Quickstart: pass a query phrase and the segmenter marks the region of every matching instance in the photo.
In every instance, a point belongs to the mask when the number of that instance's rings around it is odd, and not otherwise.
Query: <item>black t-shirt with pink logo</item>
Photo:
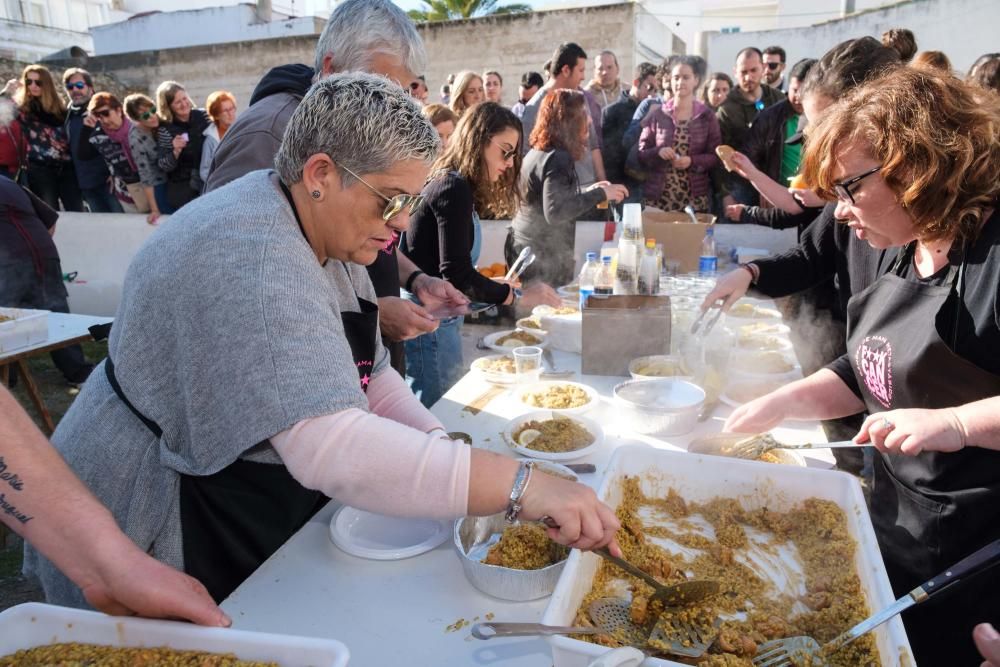
[[[983,370],[1000,375],[1000,314],[1000,217],[998,209],[985,224],[979,236],[965,251],[965,270],[961,292],[962,302],[957,308],[945,307],[939,311],[936,322],[928,322],[927,326],[936,326],[940,337],[950,345],[952,340],[956,341],[954,352]],[[962,248],[956,243],[949,254],[950,263],[939,271],[925,278],[917,277],[912,261],[900,266],[900,276],[907,280],[935,285],[949,285],[963,259]],[[857,396],[863,396],[849,357],[845,355],[830,364],[828,368],[838,375]]]

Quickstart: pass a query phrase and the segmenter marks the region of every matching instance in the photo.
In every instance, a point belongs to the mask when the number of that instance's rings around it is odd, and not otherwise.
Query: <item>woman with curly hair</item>
[[[64,125],[66,117],[66,103],[57,91],[52,74],[48,68],[39,64],[32,64],[23,69],[20,80],[13,79],[8,82],[0,95],[12,98],[17,110],[17,118],[25,146],[27,169],[27,184],[30,190],[52,208],[59,211],[60,203],[65,211],[83,211],[83,201],[72,160],[68,136]]]
[[[525,279],[539,279],[550,285],[564,285],[572,282],[575,263],[574,248],[575,224],[580,217],[602,202],[620,202],[629,194],[625,186],[600,181],[581,191],[574,164],[588,149],[588,112],[583,92],[556,88],[542,100],[536,123],[530,137],[531,150],[526,154],[520,178],[521,203],[512,221],[505,244],[505,260],[511,264],[526,245],[531,247],[538,259],[522,274]]]
[[[539,282],[519,290],[519,285],[484,277],[476,271],[482,237],[478,212],[486,208],[494,210],[514,210],[518,200],[517,184],[521,161],[521,123],[510,110],[496,103],[486,102],[471,107],[460,120],[447,149],[436,161],[422,193],[423,203],[414,211],[400,248],[424,273],[445,279],[476,302],[511,305],[516,303],[528,308],[539,304],[560,305],[559,297],[551,287]],[[412,388],[429,408],[461,377],[464,368],[460,332],[463,317],[453,316],[442,320],[437,330],[406,341],[407,375],[413,379]]]
[[[823,370],[736,409],[725,426],[730,430],[760,433],[787,419],[827,419],[869,411],[854,442],[877,447],[870,511],[887,571],[897,597],[904,594],[1000,536],[1000,357],[996,352],[1000,344],[1000,213],[996,210],[1000,187],[1000,98],[985,95],[950,75],[905,66],[852,92],[825,113],[810,133],[803,165],[804,178],[823,196],[837,201],[835,216],[873,249],[899,249],[887,272],[848,302],[847,353]],[[1000,596],[1000,570],[977,576],[976,593],[919,606],[903,616],[917,665],[980,664],[969,632],[979,621],[996,619],[996,601]]]
[[[485,100],[485,89],[482,77],[476,73],[468,70],[459,73],[454,84],[451,88],[450,107],[457,116],[461,117],[467,109]]]

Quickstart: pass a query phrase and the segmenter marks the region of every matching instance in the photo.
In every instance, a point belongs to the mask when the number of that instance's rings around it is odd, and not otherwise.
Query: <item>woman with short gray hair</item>
[[[332,76],[314,85],[293,114],[276,160],[277,171],[257,170],[193,202],[171,217],[138,253],[129,268],[103,371],[94,373],[52,437],[59,451],[141,549],[201,580],[217,601],[227,596],[331,498],[361,509],[400,516],[446,519],[508,511],[529,520],[553,517],[552,539],[582,549],[611,544],[619,525],[613,513],[585,486],[549,476],[516,461],[452,440],[391,367],[379,339],[374,292],[364,270],[395,233],[405,229],[438,148],[437,134],[405,91],[382,77],[355,73]],[[25,567],[40,576],[51,602],[85,606],[80,590],[30,548]]]

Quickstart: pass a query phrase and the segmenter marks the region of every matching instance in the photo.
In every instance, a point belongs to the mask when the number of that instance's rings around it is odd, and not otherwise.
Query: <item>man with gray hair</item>
[[[418,75],[426,68],[426,52],[412,22],[402,10],[388,0],[347,0],[336,7],[317,43],[313,68],[300,64],[285,65],[269,70],[251,96],[250,106],[229,129],[216,152],[204,192],[210,192],[254,170],[272,167],[286,127],[293,113],[312,83],[339,72],[362,71],[384,75],[410,91],[419,85]],[[393,366],[405,374],[401,341],[436,329],[437,323],[424,308],[399,297],[399,287],[405,287],[416,293],[425,306],[432,307],[446,301],[462,303],[465,298],[446,281],[426,276],[408,259],[395,251],[395,239],[367,270],[379,298],[380,326],[392,353]]]

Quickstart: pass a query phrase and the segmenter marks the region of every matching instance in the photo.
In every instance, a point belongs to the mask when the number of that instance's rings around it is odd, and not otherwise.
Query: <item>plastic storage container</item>
[[[98,644],[119,647],[162,647],[218,653],[232,653],[244,660],[278,663],[282,667],[345,667],[348,663],[349,651],[342,642],[335,640],[251,632],[231,629],[202,627],[180,622],[109,616],[101,613],[38,603],[25,603],[0,613],[0,656],[53,643],[74,642]]]
[[[0,321],[0,354],[4,354],[47,341],[48,337],[48,316],[50,311],[0,307],[0,316],[8,317],[15,319]]]
[[[806,499],[814,497],[833,501],[845,512],[850,535],[857,543],[854,565],[871,611],[884,608],[895,600],[884,567],[861,489],[856,479],[846,473],[661,450],[642,446],[624,446],[616,450],[598,492],[599,497],[614,509],[621,501],[620,479],[627,475],[640,475],[645,492],[664,492],[671,486],[686,499],[702,501],[719,496],[737,498],[745,508],[767,506],[780,511]],[[597,555],[573,550],[541,620],[546,625],[572,625],[578,607],[589,590],[600,561]],[[915,664],[901,621],[898,615],[874,631],[883,666]],[[555,636],[547,639],[552,647],[555,667],[584,667],[608,648],[567,637]],[[650,657],[643,666],[681,666],[676,662]]]

